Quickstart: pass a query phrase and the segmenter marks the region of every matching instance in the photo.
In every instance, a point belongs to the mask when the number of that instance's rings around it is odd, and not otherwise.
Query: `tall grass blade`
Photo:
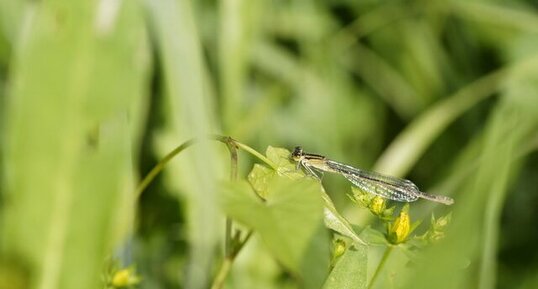
[[[205,71],[205,66],[193,9],[191,1],[161,0],[156,1],[148,0],[146,3],[150,13],[150,20],[157,38],[158,49],[161,56],[165,86],[165,93],[169,107],[166,111],[168,118],[172,121],[173,131],[172,135],[175,142],[192,138],[203,139],[215,130],[213,110],[204,79]],[[215,199],[216,189],[214,181],[217,176],[217,169],[222,163],[216,151],[206,142],[201,142],[184,154],[185,158],[180,167],[179,174],[173,177],[179,181],[187,206],[186,211],[190,249],[189,258],[184,286],[188,288],[206,288],[211,275],[210,271],[219,235],[218,224],[218,210]]]
[[[132,103],[141,101],[147,82],[148,55],[145,32],[139,3],[135,1],[119,2],[70,1],[45,1],[36,5],[34,17],[30,19],[27,34],[16,51],[10,77],[12,85],[8,99],[5,144],[6,201],[2,216],[5,225],[0,235],[7,254],[27,265],[30,273],[31,288],[49,289],[64,288],[96,288],[100,281],[101,270],[106,257],[129,227],[128,216],[132,216],[133,194],[132,155],[138,144],[132,142],[131,132],[138,130],[141,115],[133,115]]]

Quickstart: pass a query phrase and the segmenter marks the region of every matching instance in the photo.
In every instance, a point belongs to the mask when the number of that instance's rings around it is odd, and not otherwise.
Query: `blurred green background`
[[[46,1],[0,0],[0,288],[102,288],[105,260],[117,258],[120,267],[133,265],[142,280],[135,288],[207,288],[221,261],[224,238],[224,218],[219,208],[220,181],[229,177],[229,158],[225,145],[202,141],[172,161],[139,198],[134,193],[137,184],[163,156],[189,138],[202,138],[214,133],[229,135],[263,153],[267,146],[292,148],[296,145],[358,167],[409,178],[426,191],[454,197],[456,204],[448,209],[422,201],[411,205],[411,219],[428,221],[432,211],[437,215],[452,212],[453,221],[444,242],[424,254],[417,264],[396,253],[385,266],[377,288],[538,288],[538,2],[530,0],[502,1],[425,0],[389,1],[224,0],[220,1],[154,0],[52,0]],[[301,288],[301,276],[294,276],[273,257],[262,239],[255,234],[233,264],[225,288]],[[349,184],[338,176],[326,176],[322,181],[339,211],[357,226],[375,225],[374,218],[348,200]],[[242,152],[239,157],[239,177],[245,179],[255,160]],[[378,265],[382,250],[368,250],[368,278]]]

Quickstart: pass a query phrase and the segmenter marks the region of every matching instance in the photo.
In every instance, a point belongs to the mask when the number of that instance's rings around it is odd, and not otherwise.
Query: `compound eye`
[[[292,154],[292,156],[291,154],[293,160],[298,161],[303,155],[303,151],[302,147],[299,146],[295,147],[295,148]]]

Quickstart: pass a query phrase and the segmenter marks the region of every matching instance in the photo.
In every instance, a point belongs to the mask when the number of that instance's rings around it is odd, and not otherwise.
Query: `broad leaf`
[[[351,239],[358,244],[366,244],[358,235],[354,230],[351,225],[337,210],[329,196],[324,190],[321,186],[321,195],[325,204],[324,215],[325,226]],[[269,146],[266,151],[267,158],[278,165],[278,170],[279,174],[284,175],[292,179],[299,179],[307,177],[302,171],[297,169],[297,165],[291,160],[290,156],[291,152],[286,149],[276,148]],[[265,194],[264,187],[271,175],[271,170],[267,168],[255,165],[255,167],[249,175],[249,181],[257,192],[261,195]]]
[[[255,194],[248,183],[244,182],[230,183],[224,183],[221,201],[222,208],[227,215],[253,229],[258,233],[274,256],[287,268],[303,281],[305,288],[319,288],[323,283],[328,265],[328,237],[322,228],[323,206],[319,184],[315,180],[309,179],[294,180],[281,176],[275,176],[267,185],[267,197],[265,201]]]
[[[333,203],[328,194],[323,191],[322,196],[325,203],[324,217],[325,224],[327,227],[345,236],[350,238],[357,244],[361,244],[365,245],[366,243],[354,230],[351,225],[336,209]]]
[[[340,289],[344,288],[349,289],[353,289],[366,288],[367,282],[367,246],[358,245],[347,250],[338,260],[326,281],[324,289]]]
[[[269,183],[276,174],[274,170],[258,164],[255,164],[254,167],[248,176],[248,180],[257,194],[263,198],[267,197],[267,191]]]

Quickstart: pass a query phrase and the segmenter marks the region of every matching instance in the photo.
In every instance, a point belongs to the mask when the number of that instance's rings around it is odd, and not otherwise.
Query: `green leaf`
[[[318,183],[311,179],[291,180],[287,177],[277,176],[267,185],[267,198],[265,202],[254,193],[247,182],[228,182],[223,184],[224,191],[221,195],[221,203],[223,211],[233,219],[255,230],[261,237],[275,258],[302,280],[306,288],[319,288],[323,282],[329,262],[328,257],[329,242],[326,234],[321,225],[323,205],[320,195],[320,188]]]
[[[298,170],[296,163],[292,161],[290,157],[291,153],[289,150],[282,148],[277,148],[270,146],[267,147],[266,154],[267,158],[273,162],[278,168],[278,173],[281,175],[285,175],[292,179],[299,179],[304,177],[305,175],[299,168]]]
[[[330,274],[324,286],[324,289],[340,289],[344,288],[348,289],[361,288],[366,288],[367,282],[367,246],[358,245],[347,250],[338,260]]]
[[[143,15],[138,1],[127,1],[111,9],[109,2],[98,5],[92,1],[46,1],[32,7],[31,21],[27,22],[24,40],[19,43],[10,76],[10,94],[7,110],[5,140],[5,166],[10,171],[6,178],[5,196],[10,200],[2,209],[1,243],[6,250],[19,258],[21,263],[28,264],[31,275],[31,288],[55,289],[74,288],[98,288],[102,264],[130,227],[129,217],[133,215],[133,151],[139,151],[131,133],[139,130],[143,113],[133,107],[141,107],[148,84],[149,52]]]
[[[366,245],[366,243],[354,230],[351,225],[337,210],[329,196],[326,192],[322,191],[322,197],[325,203],[324,217],[325,225],[332,230],[336,231],[344,236],[351,238],[356,244],[361,244]]]
[[[360,237],[370,245],[386,246],[389,245],[385,235],[383,233],[368,226],[361,231],[360,236]]]
[[[267,158],[277,165],[279,167],[287,167],[291,169],[294,169],[295,167],[292,162],[290,158],[290,151],[284,148],[280,148],[269,146],[266,150],[266,154]]]
[[[329,196],[320,185],[321,191],[321,196],[325,204],[324,215],[324,222],[327,227],[345,236],[351,238],[356,244],[366,244],[353,229],[351,225],[337,210]],[[266,151],[266,157],[277,165],[278,175],[285,176],[294,180],[306,179],[315,180],[309,177],[308,177],[300,170],[298,170],[296,165],[290,158],[290,151],[286,149],[273,147],[269,146]],[[255,191],[264,198],[267,194],[267,185],[271,178],[275,176],[274,171],[259,165],[255,165],[248,178]]]
[[[258,164],[255,164],[254,167],[248,175],[248,180],[257,194],[263,198],[267,198],[267,191],[269,183],[275,175],[275,171],[274,170]]]

